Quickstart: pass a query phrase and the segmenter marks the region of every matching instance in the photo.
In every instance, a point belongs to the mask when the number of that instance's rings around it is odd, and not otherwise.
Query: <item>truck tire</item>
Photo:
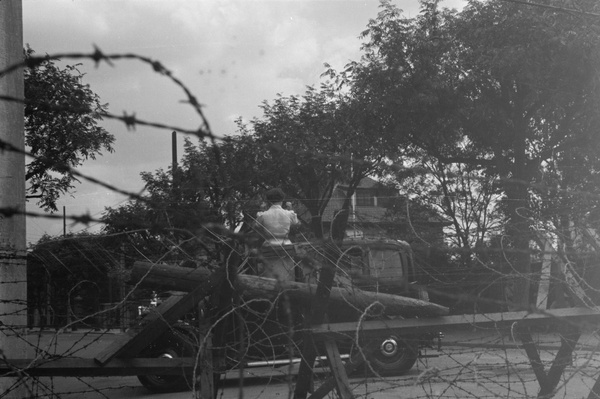
[[[160,337],[143,351],[140,356],[143,357],[159,357],[166,358],[193,357],[195,352],[194,349],[185,333],[177,331],[168,331]],[[194,379],[192,375],[181,374],[181,375],[172,374],[170,375],[139,375],[138,379],[143,386],[155,393],[160,393],[177,392],[191,389]]]
[[[382,376],[396,376],[406,374],[415,364],[419,354],[418,341],[403,339],[395,335],[391,335],[382,340],[377,349],[369,358],[369,365],[367,365],[367,370],[371,370]]]

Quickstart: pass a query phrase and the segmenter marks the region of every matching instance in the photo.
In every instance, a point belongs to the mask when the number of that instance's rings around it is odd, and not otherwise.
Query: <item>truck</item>
[[[411,298],[420,303],[428,302],[427,292],[418,282],[412,250],[407,242],[385,239],[348,239],[337,248],[335,259],[326,259],[329,255],[322,245],[311,242],[281,246],[263,246],[255,256],[250,256],[239,277],[248,278],[273,279],[280,285],[301,283],[308,287],[315,287],[323,264],[329,260],[335,267],[334,290],[344,296],[344,292],[361,291],[373,296]],[[233,311],[222,317],[214,328],[219,336],[213,350],[222,370],[269,365],[276,366],[300,361],[309,303],[281,293],[275,301],[270,297],[257,295],[233,306]],[[377,338],[376,349],[360,371],[384,376],[399,375],[409,372],[425,348],[441,345],[441,334],[420,334],[416,336],[406,336],[390,330],[386,336]],[[193,351],[193,340],[197,333],[192,323],[181,321],[162,337],[147,348],[145,356],[156,357],[190,356]],[[330,301],[328,305],[327,321],[333,323],[372,319],[403,318],[405,314],[390,314],[382,307],[370,307],[368,312],[357,306],[345,306],[344,300]],[[141,383],[152,391],[164,392],[185,386],[187,376],[140,376]],[[344,358],[349,359],[351,354],[368,343],[359,338],[338,343]],[[205,314],[215,320],[215,310],[207,300]]]

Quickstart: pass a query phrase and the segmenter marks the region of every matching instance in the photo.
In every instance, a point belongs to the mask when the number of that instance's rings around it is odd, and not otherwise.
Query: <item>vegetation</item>
[[[367,39],[363,61],[352,66],[352,83],[371,95],[395,122],[396,129],[402,138],[408,136],[412,144],[444,165],[468,165],[481,168],[489,178],[497,178],[496,188],[503,198],[502,208],[506,221],[502,246],[517,276],[515,291],[521,296],[513,299],[517,306],[526,306],[529,299],[527,277],[530,273],[530,245],[537,222],[543,223],[532,204],[546,197],[547,191],[559,188],[546,179],[550,168],[567,168],[557,173],[562,177],[571,176],[571,164],[585,165],[584,176],[596,169],[597,158],[586,155],[597,151],[599,123],[599,48],[598,21],[581,14],[550,12],[544,7],[530,7],[503,1],[471,2],[460,12],[439,9],[436,1],[425,1],[420,16],[412,20],[404,19],[397,8],[388,2],[383,2],[383,10],[363,34]],[[594,2],[578,1],[579,10],[593,11]]]
[[[101,103],[99,98],[83,80],[84,74],[78,70],[78,65],[68,65],[62,70],[53,60],[49,59],[24,70],[25,87],[25,143],[34,158],[26,165],[27,198],[37,198],[39,206],[48,211],[57,211],[56,202],[60,196],[70,192],[77,180],[70,169],[81,165],[86,159],[94,159],[104,151],[113,152],[114,136],[98,125],[107,106]],[[24,53],[26,59],[32,56],[34,52],[29,46]]]
[[[341,239],[352,196],[360,180],[366,176],[379,177],[414,202],[390,201],[390,220],[400,220],[399,207],[420,209],[424,218],[434,209],[448,221],[450,256],[439,256],[465,268],[483,268],[496,274],[513,271],[515,296],[508,298],[517,307],[528,306],[532,260],[537,260],[531,249],[536,243],[542,251],[545,236],[565,249],[560,258],[582,272],[591,260],[574,255],[599,244],[582,233],[597,226],[598,202],[598,132],[600,128],[600,24],[585,12],[596,12],[596,1],[576,0],[578,14],[502,1],[470,1],[461,12],[440,8],[437,0],[425,0],[419,15],[408,19],[390,1],[383,1],[379,15],[364,30],[363,56],[340,72],[328,68],[324,74],[328,79],[320,88],[309,87],[303,95],[280,96],[262,104],[263,115],[245,124],[239,121],[237,133],[215,142],[185,142],[185,154],[176,170],[142,173],[148,194],[116,209],[107,209],[105,234],[127,233],[139,251],[149,259],[195,259],[206,256],[226,240],[214,226],[233,231],[242,221],[250,222],[258,209],[261,191],[278,185],[303,208],[306,235],[323,238],[322,215],[337,184],[347,187],[344,203],[332,235]]]

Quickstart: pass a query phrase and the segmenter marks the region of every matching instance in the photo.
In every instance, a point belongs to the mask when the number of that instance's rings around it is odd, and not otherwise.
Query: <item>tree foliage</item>
[[[101,103],[99,98],[83,80],[84,74],[80,72],[77,65],[68,65],[61,69],[53,60],[49,59],[25,70],[25,143],[34,158],[26,165],[27,198],[39,198],[38,205],[48,211],[57,211],[56,202],[60,196],[70,192],[77,180],[70,169],[80,166],[86,159],[94,159],[104,151],[113,152],[114,136],[98,125],[107,106]],[[35,51],[28,47],[25,51],[25,58],[31,57]]]
[[[213,143],[187,144],[181,168],[174,176],[180,196],[191,204],[203,203],[213,217],[231,228],[239,221],[250,199],[255,199],[263,189],[279,186],[306,208],[313,235],[321,237],[322,215],[335,186],[343,182],[348,188],[343,210],[348,210],[350,199],[362,177],[376,175],[390,177],[398,188],[406,182],[407,174],[398,172],[417,165],[424,175],[413,174],[415,196],[442,211],[453,223],[457,248],[472,249],[497,243],[506,254],[501,257],[521,276],[530,274],[530,244],[537,226],[552,224],[563,227],[565,236],[572,223],[598,213],[597,197],[576,195],[578,192],[597,193],[600,111],[600,23],[584,13],[565,13],[546,8],[501,1],[470,1],[461,12],[440,8],[436,0],[423,1],[420,15],[407,19],[390,1],[383,1],[378,17],[370,21],[364,33],[363,57],[339,72],[328,69],[324,74],[330,79],[318,89],[308,88],[303,95],[280,96],[262,105],[263,116],[240,126],[238,134]],[[156,183],[164,201],[170,198],[168,176],[146,176],[147,183]],[[503,220],[502,240],[494,240],[486,219],[492,210],[495,221]],[[581,11],[595,11],[596,2],[578,0],[573,3]],[[518,305],[526,306],[528,286],[517,287]],[[501,195],[500,207],[493,206]],[[177,219],[173,214],[168,219],[171,223]],[[549,0],[543,4],[559,4]],[[142,217],[145,222],[154,218]]]
[[[191,197],[203,198],[224,225],[233,229],[242,222],[244,213],[255,213],[260,204],[260,193],[266,188],[265,181],[261,178],[257,160],[261,155],[261,151],[254,138],[246,134],[231,136],[226,136],[218,142],[209,142],[202,139],[196,144],[186,138],[184,145],[184,154],[182,158],[181,165],[176,175],[184,197]]]
[[[470,252],[482,248],[493,236],[503,233],[502,228],[504,217],[499,207],[500,197],[497,186],[497,178],[490,174],[483,168],[468,164],[458,163],[448,164],[421,152],[412,168],[398,172],[391,178],[397,182],[403,182],[397,189],[404,195],[411,198],[415,202],[431,208],[431,213],[447,221],[446,240],[448,246],[460,249],[469,260],[474,254]]]
[[[143,172],[141,177],[145,184],[146,193],[116,208],[106,208],[102,218],[105,225],[103,229],[104,233],[122,238],[127,237],[127,246],[133,251],[137,251],[148,259],[155,261],[181,261],[192,260],[202,254],[206,254],[208,248],[200,241],[200,237],[206,237],[207,233],[205,226],[211,223],[223,223],[223,218],[219,215],[218,210],[211,207],[205,189],[204,181],[189,180],[181,184],[174,183],[172,171],[158,170],[153,173]],[[187,171],[179,171],[175,174],[187,174]]]
[[[309,87],[303,96],[279,97],[272,102],[263,102],[263,116],[252,121],[250,126],[244,128],[256,141],[260,155],[257,159],[257,166],[262,182],[271,187],[278,186],[295,199],[307,210],[312,233],[317,237],[323,237],[322,217],[335,188],[342,182],[347,186],[344,201],[337,224],[332,234],[339,239],[346,223],[351,198],[363,177],[379,173],[384,165],[384,159],[391,148],[377,134],[383,130],[378,118],[372,118],[369,108],[332,84],[322,84],[320,89]]]
[[[268,188],[281,187],[291,200],[296,201],[305,213],[300,215],[308,224],[314,236],[319,237],[323,235],[321,218],[335,187],[342,182],[349,185],[345,207],[349,208],[349,200],[361,179],[381,169],[385,153],[381,142],[373,139],[372,131],[359,121],[364,113],[361,108],[325,84],[320,90],[309,88],[303,97],[279,97],[271,103],[263,103],[263,117],[255,119],[246,125],[238,121],[239,133],[214,142],[201,140],[196,145],[186,138],[181,166],[170,176],[161,171],[142,174],[148,193],[142,203],[134,201],[118,209],[108,211],[105,221],[111,226],[108,231],[113,231],[119,219],[132,221],[132,213],[152,213],[133,218],[147,224],[156,220],[157,205],[163,204],[162,209],[170,208],[168,223],[158,223],[164,228],[186,230],[193,233],[209,219],[198,219],[194,228],[189,222],[195,218],[193,211],[181,212],[185,219],[177,220],[177,207],[185,210],[188,205],[195,209],[207,209],[213,217],[212,221],[233,228],[243,221],[249,222],[259,209],[261,194]],[[118,217],[122,211],[130,215]]]
[[[579,161],[597,163],[597,157],[582,157],[575,154],[590,154],[591,145],[597,154],[599,123],[600,36],[598,20],[578,14],[560,13],[540,7],[531,7],[503,1],[471,2],[460,12],[439,9],[437,0],[423,2],[422,12],[415,19],[407,20],[390,2],[383,2],[383,10],[364,33],[367,40],[363,61],[353,66],[354,81],[363,92],[372,94],[395,120],[397,130],[413,144],[445,163],[463,163],[488,168],[490,176],[498,175],[504,197],[504,211],[508,219],[505,242],[511,251],[509,258],[517,272],[528,276],[532,219],[531,206],[532,194],[538,186],[545,184],[545,168],[548,163],[575,156]],[[591,11],[595,2],[577,1],[578,9]],[[528,297],[526,286],[516,289],[524,295],[516,301],[523,307]],[[467,148],[460,145],[466,138],[470,144]]]

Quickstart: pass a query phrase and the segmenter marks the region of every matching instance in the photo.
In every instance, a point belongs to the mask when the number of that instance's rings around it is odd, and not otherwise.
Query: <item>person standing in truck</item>
[[[285,209],[282,207],[285,197],[284,192],[277,187],[266,192],[265,196],[269,207],[266,211],[257,213],[257,219],[256,224],[257,230],[265,237],[265,243],[262,245],[287,245],[291,244],[289,237],[290,228],[300,223],[294,210]]]

